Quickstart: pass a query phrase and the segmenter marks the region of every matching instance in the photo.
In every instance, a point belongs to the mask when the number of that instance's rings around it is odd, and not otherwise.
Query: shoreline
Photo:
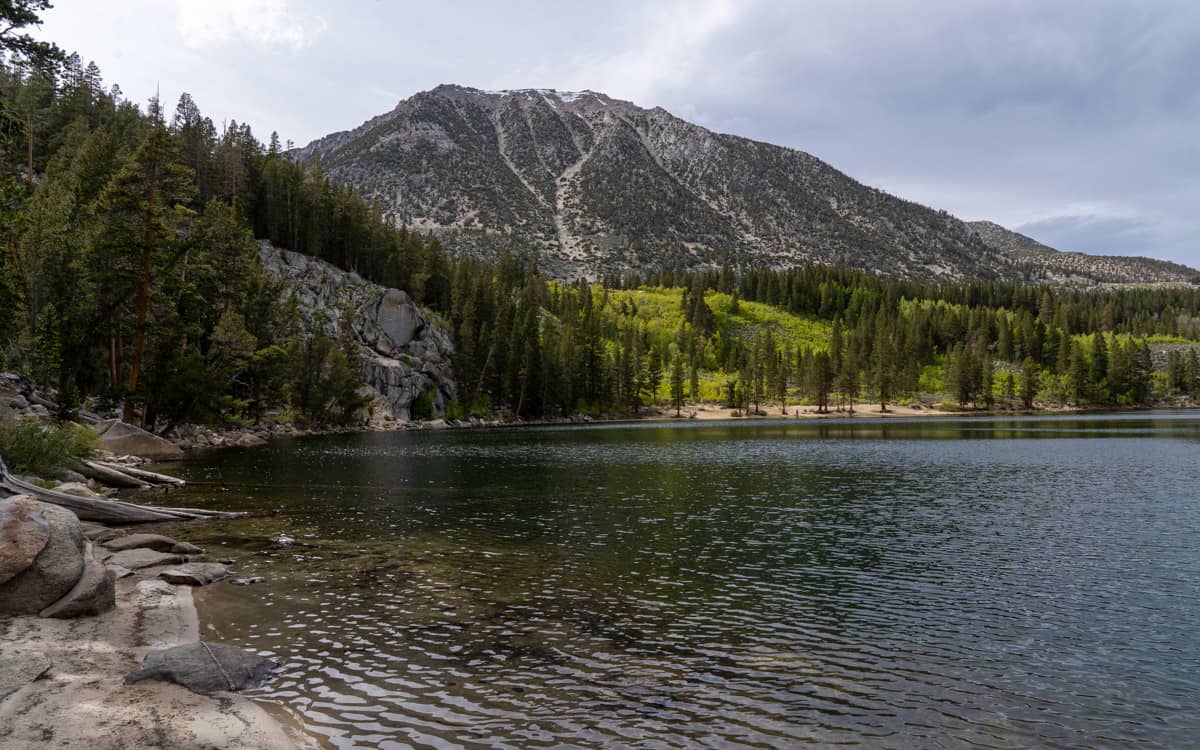
[[[280,750],[314,747],[310,738],[281,712],[268,709],[264,703],[238,693],[220,692],[205,697],[176,684],[151,680],[127,685],[124,676],[140,665],[147,650],[198,641],[201,623],[190,586],[174,586],[156,578],[161,568],[150,568],[116,581],[116,608],[101,615],[70,620],[19,616],[0,619],[0,654],[24,655],[40,651],[50,661],[50,670],[0,700],[0,746],[85,748],[89,750],[122,750],[133,747],[172,750],[219,748],[254,750]]]
[[[753,415],[739,414],[737,409],[705,403],[685,405],[678,418],[670,408],[649,407],[640,415],[594,417],[581,416],[518,420],[495,418],[488,420],[476,418],[465,421],[438,419],[423,421],[373,422],[369,424],[306,429],[290,425],[273,424],[255,427],[210,428],[188,425],[189,434],[204,434],[210,437],[199,443],[187,438],[168,438],[184,452],[183,459],[194,453],[233,447],[254,447],[285,438],[300,438],[323,435],[482,429],[497,429],[548,426],[637,424],[642,423],[681,423],[713,421],[821,420],[864,418],[881,419],[1021,417],[1146,412],[1160,410],[1200,409],[1200,404],[1159,404],[1147,406],[1046,406],[1029,409],[943,409],[937,406],[918,406],[889,404],[886,413],[876,403],[859,403],[852,412],[835,408],[819,413],[813,405],[792,405],[782,414],[778,406],[770,406]],[[170,463],[179,459],[153,459],[147,463]],[[258,438],[248,442],[243,439],[248,435]]]

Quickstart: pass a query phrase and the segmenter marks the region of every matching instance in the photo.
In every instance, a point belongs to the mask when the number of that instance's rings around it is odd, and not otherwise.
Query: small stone
[[[281,534],[272,539],[278,546],[287,547],[293,546],[295,543],[295,539],[285,534]]]
[[[158,579],[147,579],[137,583],[135,587],[135,595],[140,606],[147,607],[158,606],[164,598],[172,598],[176,595],[175,588],[166,582]]]
[[[248,433],[227,437],[227,444],[242,447],[255,447],[265,445],[267,441],[260,436]]]
[[[128,530],[121,528],[107,528],[94,533],[85,532],[85,536],[90,540],[98,543],[105,544],[111,540],[128,535]]]
[[[185,562],[185,557],[169,553],[165,553],[143,548],[137,548],[118,552],[106,558],[105,562],[110,565],[121,566],[135,571],[145,568],[163,565],[174,565]]]
[[[91,499],[96,499],[100,496],[84,483],[80,482],[64,482],[54,488],[56,491],[75,496]]]
[[[242,586],[257,584],[265,581],[265,577],[256,576],[252,577],[235,579],[231,582],[235,585]]]
[[[108,565],[107,568],[112,572],[117,580],[133,575],[133,571],[121,566],[115,565]]]
[[[184,555],[197,555],[204,554],[205,550],[193,544],[186,542],[179,542],[170,549],[172,553]]]
[[[218,563],[188,563],[159,572],[159,577],[170,583],[178,585],[203,586],[223,579],[229,576],[229,571],[225,566]]]
[[[110,550],[117,552],[139,548],[143,548],[161,552],[170,552],[180,543],[176,540],[159,534],[134,533],[106,541],[104,545]]]

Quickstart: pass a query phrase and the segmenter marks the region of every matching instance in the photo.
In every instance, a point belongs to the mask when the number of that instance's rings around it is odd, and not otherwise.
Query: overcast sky
[[[41,34],[97,64],[133,100],[143,102],[159,88],[169,113],[182,90],[190,93],[209,117],[249,122],[263,140],[273,129],[299,145],[332,131],[348,129],[417,92],[445,82],[485,88],[593,89],[646,106],[658,106],[712,129],[806,150],[867,184],[972,219],[992,219],[1061,249],[1161,257],[1200,267],[1200,1],[930,0],[919,2],[673,0],[404,2],[386,0],[56,0]]]

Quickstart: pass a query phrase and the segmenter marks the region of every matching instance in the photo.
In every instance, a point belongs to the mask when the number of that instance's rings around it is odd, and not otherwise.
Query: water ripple
[[[238,561],[237,574],[266,576],[258,587],[216,586],[199,597],[214,637],[274,654],[285,664],[281,677],[259,693],[292,711],[331,748],[732,747],[1008,748],[1183,747],[1200,734],[1200,646],[1194,636],[1200,590],[1198,420],[1188,414],[1118,417],[805,424],[769,423],[346,436],[216,454],[184,467],[193,482],[185,504],[261,509],[269,515],[173,530]],[[298,545],[280,549],[269,540],[285,530]]]

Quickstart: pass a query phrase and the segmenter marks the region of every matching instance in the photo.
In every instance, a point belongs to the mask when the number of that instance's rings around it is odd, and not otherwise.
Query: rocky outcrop
[[[307,330],[337,337],[345,319],[344,310],[350,310],[349,324],[360,353],[363,381],[375,396],[376,406],[393,419],[410,420],[414,402],[425,393],[431,398],[433,416],[442,415],[448,403],[458,397],[451,362],[453,347],[450,335],[440,320],[423,312],[403,291],[376,286],[354,273],[344,272],[321,260],[275,247],[264,241],[260,243],[260,256],[267,270],[285,283]]]
[[[39,502],[28,496],[18,495],[0,500],[0,574],[5,578],[0,584],[0,614],[18,615],[39,613],[67,595],[80,579],[85,567],[83,538],[78,518],[68,510]],[[17,536],[28,534],[28,541],[18,541]]]
[[[135,426],[116,420],[96,425],[94,429],[99,433],[102,447],[117,455],[130,455],[155,459],[168,459],[182,457],[182,451],[173,443]]]

